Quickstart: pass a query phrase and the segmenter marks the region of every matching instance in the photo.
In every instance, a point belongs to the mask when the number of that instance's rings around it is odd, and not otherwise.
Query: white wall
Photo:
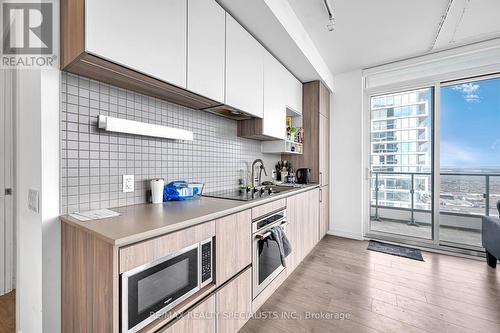
[[[362,164],[363,128],[362,105],[363,98],[362,81],[362,74],[361,69],[334,76],[335,90],[331,98],[330,137],[331,192],[330,217],[330,234],[357,239],[362,239],[363,221],[363,187],[365,182]]]
[[[29,188],[41,190],[41,129],[40,125],[41,121],[40,102],[41,97],[40,82],[40,75],[37,71],[29,70],[21,70],[17,71],[16,94],[16,168],[17,172],[16,179],[16,198],[17,238],[17,291],[16,296],[17,330],[24,332],[41,332],[42,322],[42,227],[40,215],[28,210],[27,198]]]
[[[17,74],[16,91],[16,136],[17,140],[16,163],[16,189],[18,237],[17,256],[18,260],[17,271],[17,292],[16,296],[17,330],[24,333],[47,332],[60,332],[60,228],[58,219],[59,211],[59,84],[60,74],[58,70],[19,70]],[[40,210],[38,214],[28,209],[28,189],[34,189],[39,191]]]

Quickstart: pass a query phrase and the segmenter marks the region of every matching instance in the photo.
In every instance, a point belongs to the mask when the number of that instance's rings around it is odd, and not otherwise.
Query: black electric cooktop
[[[208,193],[204,193],[203,196],[208,197],[218,198],[225,199],[243,201],[249,201],[261,198],[266,198],[274,195],[276,193],[269,189],[258,190],[258,191],[242,189],[225,190]]]

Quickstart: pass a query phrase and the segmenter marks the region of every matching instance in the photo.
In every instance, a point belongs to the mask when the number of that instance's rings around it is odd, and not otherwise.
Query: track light
[[[334,17],[332,8],[328,0],[323,0],[324,5],[328,14],[329,21],[327,25],[326,26],[330,32],[335,30],[335,19]]]
[[[328,20],[330,21],[329,22],[326,26],[330,32],[333,31],[334,31],[335,27],[335,22],[333,18],[332,18]]]

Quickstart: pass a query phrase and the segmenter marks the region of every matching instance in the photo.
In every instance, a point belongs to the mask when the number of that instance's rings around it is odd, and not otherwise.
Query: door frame
[[[417,81],[404,84],[393,85],[364,91],[363,113],[365,138],[364,141],[363,165],[365,172],[365,186],[363,186],[365,193],[363,196],[365,204],[363,224],[363,236],[366,238],[374,238],[384,240],[391,242],[397,242],[434,248],[438,245],[436,241],[436,225],[438,225],[435,215],[435,205],[436,199],[434,187],[436,180],[434,170],[436,170],[435,160],[436,152],[435,147],[436,137],[436,126],[437,110],[438,106],[437,102],[439,98],[436,83],[431,81]],[[404,235],[393,234],[370,230],[371,216],[371,98],[376,96],[428,88],[433,89],[432,108],[432,117],[431,140],[433,147],[431,156],[432,162],[431,182],[432,186],[432,197],[431,218],[432,224],[431,235],[431,239],[418,238]]]
[[[500,67],[496,71],[491,69],[485,73],[484,69],[473,71],[468,70],[454,73],[453,77],[447,77],[442,80],[435,78],[426,79],[388,85],[370,89],[363,89],[363,157],[362,161],[365,172],[365,184],[363,188],[363,212],[363,237],[367,239],[373,238],[395,243],[401,243],[438,251],[451,252],[464,255],[483,256],[484,249],[477,247],[464,245],[460,249],[439,239],[439,226],[440,213],[439,208],[440,196],[435,194],[440,192],[440,174],[434,171],[440,169],[440,147],[441,87],[458,84],[496,78],[500,78]],[[370,180],[371,160],[371,97],[375,96],[431,87],[434,89],[434,100],[432,137],[433,143],[432,157],[433,161],[432,180],[433,198],[432,217],[433,221],[432,240],[422,239],[401,235],[370,231],[371,213],[371,184]]]
[[[0,105],[0,118],[3,125],[0,141],[4,155],[4,163],[0,169],[3,174],[4,183],[0,184],[1,198],[4,202],[4,211],[0,213],[3,215],[4,227],[0,229],[0,243],[5,251],[3,258],[5,258],[0,271],[3,271],[3,282],[0,286],[0,295],[5,294],[15,289],[15,235],[14,212],[13,187],[14,177],[14,134],[13,119],[14,101],[13,97],[14,91],[14,70],[2,69],[0,72],[0,101],[2,101]],[[10,194],[5,193],[5,189],[12,189]]]

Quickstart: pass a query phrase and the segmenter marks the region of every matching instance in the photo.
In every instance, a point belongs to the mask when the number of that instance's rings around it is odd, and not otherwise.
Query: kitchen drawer
[[[265,204],[252,208],[252,220],[254,220],[258,218],[266,215],[275,211],[282,209],[286,207],[286,199],[281,199]]]
[[[234,278],[227,284],[222,287],[216,294],[217,313],[219,314],[217,326],[218,328],[218,333],[236,333],[242,328],[249,319],[252,309],[252,271],[250,267]]]
[[[201,241],[215,236],[215,222],[211,221],[188,228],[135,244],[119,249],[119,267],[120,274],[142,265],[176,252],[186,247]]]
[[[216,329],[216,322],[215,295],[212,295],[201,303],[188,312],[183,316],[172,324],[171,324],[166,328],[159,331],[159,332],[164,333],[194,332],[199,333],[215,333]]]

